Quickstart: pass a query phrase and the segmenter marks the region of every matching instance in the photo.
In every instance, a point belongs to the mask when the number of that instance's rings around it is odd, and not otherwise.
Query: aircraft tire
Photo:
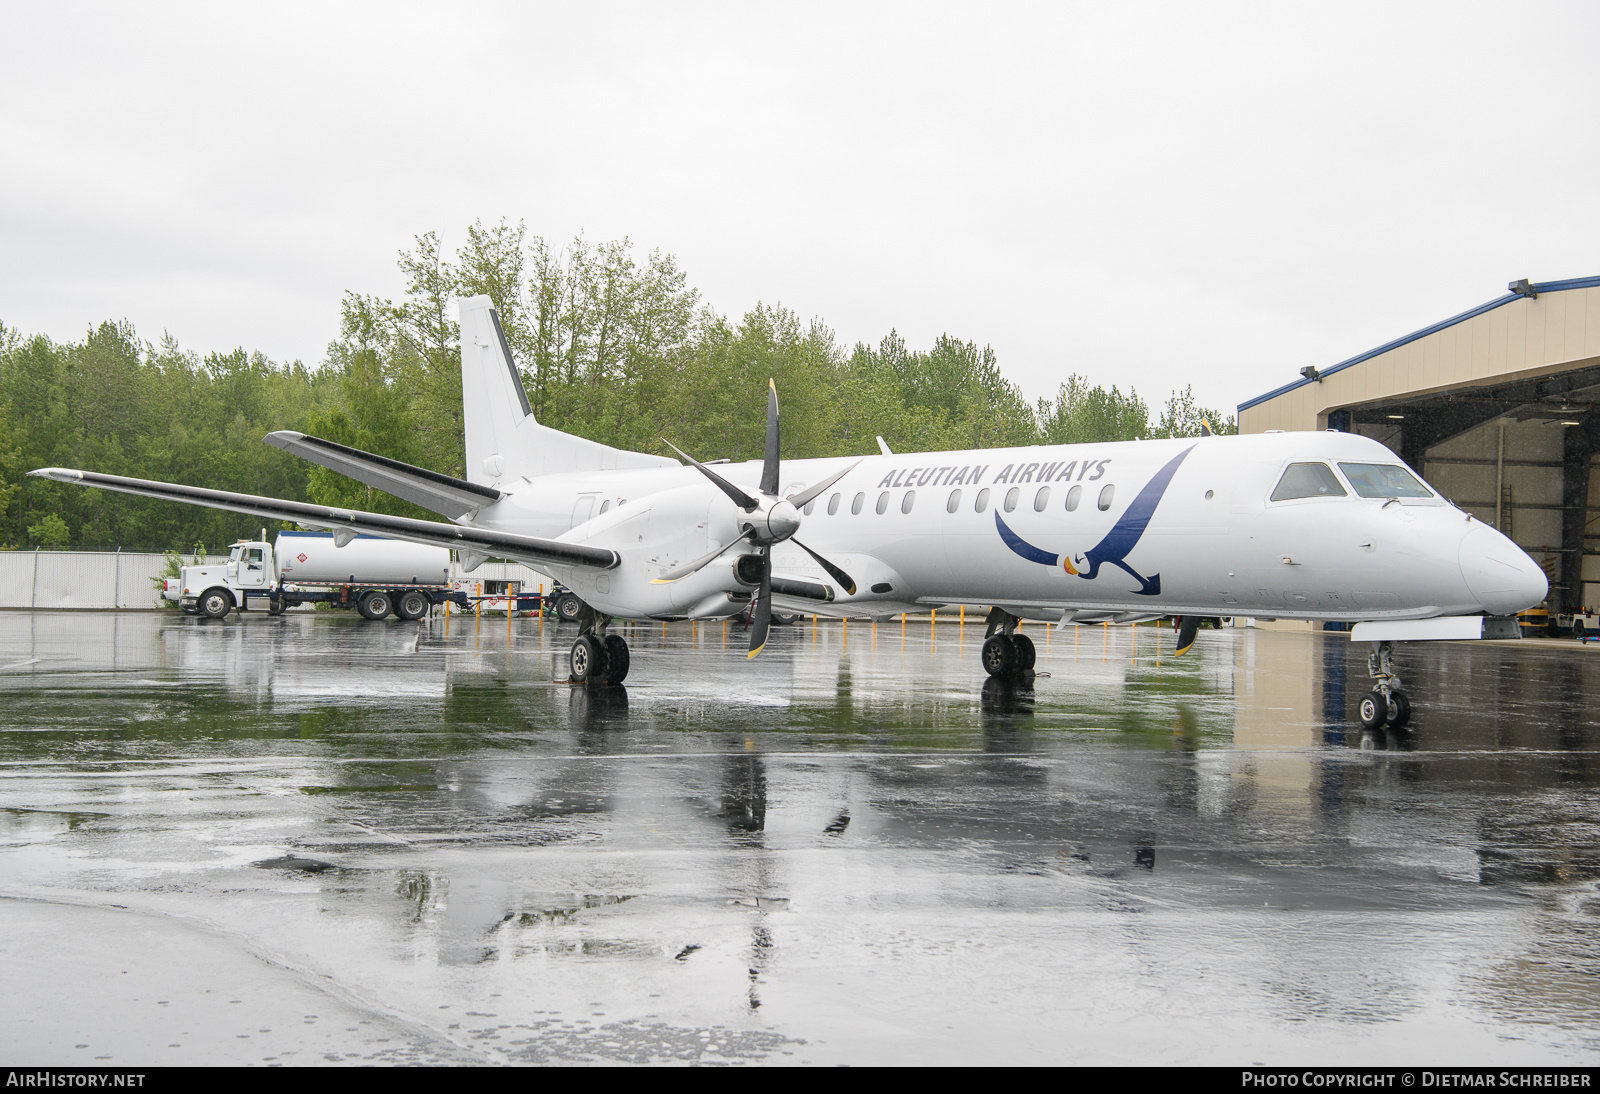
[[[211,619],[223,619],[233,607],[232,597],[224,590],[220,588],[211,588],[201,594],[196,603],[196,608],[199,614]]]
[[[381,620],[391,613],[392,603],[391,597],[385,592],[374,590],[363,595],[358,601],[357,608],[362,617],[368,620],[375,621]]]
[[[608,664],[607,681],[614,685],[622,684],[628,675],[631,662],[630,650],[625,640],[618,635],[612,634],[605,637],[604,644]]]
[[[396,614],[400,619],[409,621],[419,619],[428,612],[429,601],[423,593],[415,591],[408,591],[400,596],[396,603]]]
[[[984,668],[990,676],[1008,676],[1015,674],[1018,660],[1016,648],[1010,635],[997,634],[989,637],[982,646],[981,657]]]
[[[1375,690],[1363,696],[1360,701],[1359,714],[1362,726],[1367,730],[1376,730],[1383,727],[1388,717],[1388,704],[1381,692]]]
[[[1392,729],[1397,730],[1402,729],[1408,724],[1411,711],[1408,697],[1401,691],[1391,691],[1388,698],[1386,713],[1386,724]]]
[[[605,682],[609,666],[607,653],[604,642],[592,635],[582,635],[572,645],[570,660],[570,673],[572,681],[582,683],[597,682]]]
[[[1032,671],[1036,663],[1037,654],[1035,645],[1029,637],[1021,634],[1015,634],[1010,637],[1017,656],[1015,671],[1019,673],[1027,673]]]

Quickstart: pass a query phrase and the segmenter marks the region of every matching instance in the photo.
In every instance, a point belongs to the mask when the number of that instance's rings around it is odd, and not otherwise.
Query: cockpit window
[[[1397,465],[1350,463],[1341,462],[1339,466],[1359,496],[1365,498],[1430,498],[1435,495],[1405,468]]]
[[[1287,469],[1270,497],[1273,502],[1310,497],[1346,497],[1346,492],[1328,465],[1320,462],[1292,463]]]

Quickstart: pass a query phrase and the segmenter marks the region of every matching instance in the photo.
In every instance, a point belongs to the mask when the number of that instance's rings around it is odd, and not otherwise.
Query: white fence
[[[159,578],[167,562],[164,554],[147,552],[39,551],[0,551],[0,609],[152,610],[161,606]],[[541,583],[547,593],[553,584],[548,576],[518,563],[485,563],[467,575],[453,561],[450,576],[464,590],[476,594],[478,582],[519,581],[522,593],[538,592]],[[227,557],[212,555],[201,561],[211,564],[224,563]],[[184,554],[183,561],[188,564],[192,557]]]
[[[134,552],[44,551],[0,551],[0,609],[152,609],[160,607],[160,589],[151,579],[159,578],[167,560],[161,553]],[[208,556],[207,562],[227,561],[225,556]]]

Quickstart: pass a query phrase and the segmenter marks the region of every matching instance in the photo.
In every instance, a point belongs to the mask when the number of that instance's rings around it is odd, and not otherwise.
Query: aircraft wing
[[[470,557],[504,557],[530,562],[608,569],[619,565],[619,555],[608,549],[474,527],[335,508],[312,504],[63,468],[41,468],[28,473],[33,476],[143,496],[203,506],[340,531],[359,532],[412,542],[459,550],[471,569]]]
[[[460,518],[500,499],[500,491],[294,431],[276,431],[265,436],[266,443],[452,519]]]

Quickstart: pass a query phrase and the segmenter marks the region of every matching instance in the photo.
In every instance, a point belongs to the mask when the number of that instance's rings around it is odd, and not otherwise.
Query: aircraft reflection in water
[[[642,655],[627,687],[583,690],[555,680],[571,628],[527,621],[394,627],[396,646],[363,654],[373,628],[324,613],[257,626],[150,616],[119,617],[116,639],[96,616],[40,614],[0,637],[1,664],[33,663],[0,679],[14,713],[0,746],[28,775],[0,781],[0,821],[38,840],[37,801],[83,820],[53,836],[64,853],[28,859],[64,888],[111,887],[118,899],[205,900],[208,919],[341,978],[456,1003],[450,1021],[484,1007],[449,993],[468,981],[498,996],[486,1024],[542,1019],[556,996],[584,1012],[616,985],[683,1003],[688,982],[718,1007],[789,1016],[840,1007],[917,1027],[974,1004],[1023,1028],[1105,990],[1183,990],[1197,975],[1285,1021],[1404,1022],[1436,1005],[1439,983],[1452,984],[1448,1001],[1594,1026],[1600,1007],[1559,970],[1583,967],[1584,935],[1547,908],[1584,897],[1600,869],[1583,820],[1600,772],[1596,730],[1579,709],[1600,686],[1600,667],[1515,648],[1459,644],[1428,655],[1460,700],[1426,719],[1411,752],[1365,751],[1341,727],[1339,686],[1361,686],[1363,666],[1340,635],[1208,630],[1178,662],[1151,627],[1037,631],[1041,669],[1070,687],[1033,689],[1003,680],[978,695],[952,679],[983,637],[981,625],[781,627],[752,673],[722,654],[743,638],[735,625],[643,624],[624,631]],[[1516,716],[1539,693],[1573,696],[1548,723]],[[279,878],[286,852],[322,871]],[[1446,932],[1415,916],[1451,913]],[[771,1036],[814,1037],[803,1022]]]

